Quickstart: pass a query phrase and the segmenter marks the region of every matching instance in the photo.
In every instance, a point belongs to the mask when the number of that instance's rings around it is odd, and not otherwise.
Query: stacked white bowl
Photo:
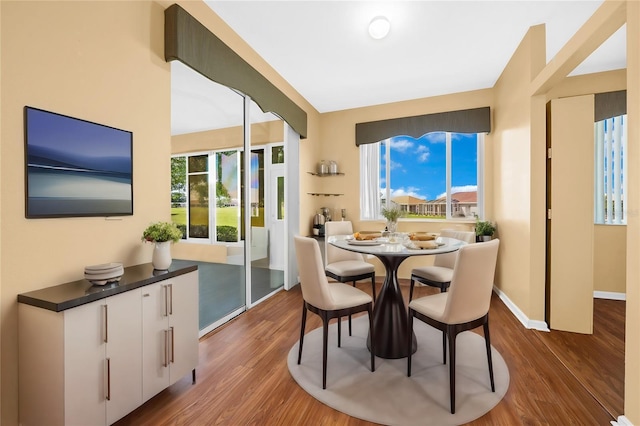
[[[98,265],[86,266],[84,270],[84,277],[94,285],[103,285],[114,282],[120,281],[124,271],[122,263],[107,263]]]

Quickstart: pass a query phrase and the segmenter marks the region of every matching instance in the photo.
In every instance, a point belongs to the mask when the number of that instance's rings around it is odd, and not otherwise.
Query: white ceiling
[[[575,1],[359,1],[235,1],[207,1],[214,11],[305,98],[321,113],[346,109],[492,87],[530,26],[546,23],[548,62],[601,4],[601,0]],[[624,26],[572,73],[574,75],[626,68],[626,35]],[[371,18],[384,14],[391,22],[391,33],[383,40],[373,40],[366,31]],[[177,86],[189,87],[187,79],[195,73],[181,73],[185,81]],[[176,113],[173,118],[175,127],[180,119]],[[181,110],[188,111],[186,104]]]

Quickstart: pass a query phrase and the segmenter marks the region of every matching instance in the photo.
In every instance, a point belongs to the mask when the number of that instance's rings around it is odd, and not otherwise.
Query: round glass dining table
[[[438,247],[430,249],[413,249],[405,247],[403,243],[394,243],[366,240],[362,241],[354,240],[352,235],[337,235],[328,237],[327,243],[339,248],[377,257],[385,267],[386,273],[384,283],[377,296],[373,313],[374,334],[370,333],[367,344],[370,349],[370,338],[375,339],[375,355],[383,358],[392,359],[407,357],[407,341],[409,331],[413,334],[412,354],[417,348],[415,334],[408,329],[408,315],[403,299],[397,276],[399,265],[410,256],[432,255],[453,252],[468,243],[453,238],[441,237],[437,238]]]

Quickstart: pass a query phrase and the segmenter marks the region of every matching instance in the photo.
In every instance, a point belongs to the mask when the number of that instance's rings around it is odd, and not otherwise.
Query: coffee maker
[[[331,216],[330,209],[326,207],[322,207],[317,214],[313,217],[313,236],[324,236],[325,232],[324,231],[326,221],[331,221]]]

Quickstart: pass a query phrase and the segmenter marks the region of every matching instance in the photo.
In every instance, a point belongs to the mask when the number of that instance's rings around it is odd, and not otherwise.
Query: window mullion
[[[209,241],[211,244],[217,240],[217,231],[216,233],[217,226],[216,222],[217,208],[217,195],[216,191],[217,181],[217,169],[215,152],[209,152],[208,157],[208,177],[209,189],[208,187],[209,195],[209,226],[210,230]]]
[[[385,142],[385,148],[386,152],[385,153],[386,157],[385,164],[385,175],[386,185],[385,192],[386,207],[389,208],[391,207],[391,146],[391,139],[387,139]],[[378,215],[381,215],[381,212],[378,212]]]
[[[613,194],[614,204],[613,215],[615,224],[620,224],[621,220],[622,212],[620,208],[621,204],[621,191],[622,187],[620,178],[621,174],[621,125],[622,117],[618,116],[613,118],[613,129],[614,135],[613,158],[614,162],[613,169],[613,179],[612,179],[614,195]]]
[[[451,195],[451,168],[452,162],[451,133],[446,131],[446,161],[445,165],[446,183],[446,219],[448,220],[452,218],[452,209],[451,202],[452,204]]]

